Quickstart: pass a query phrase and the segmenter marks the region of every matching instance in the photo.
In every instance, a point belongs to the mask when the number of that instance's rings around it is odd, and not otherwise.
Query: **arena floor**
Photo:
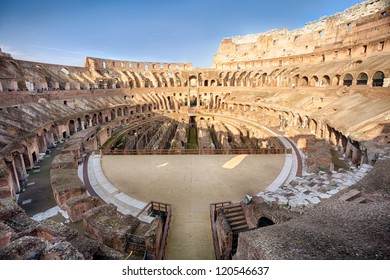
[[[253,195],[265,189],[278,175],[283,167],[285,155],[164,155],[145,156],[103,156],[101,164],[105,175],[109,181],[121,191],[134,198],[146,202],[153,200],[172,204],[173,210],[173,219],[165,259],[214,259],[211,230],[209,216],[209,204],[214,202],[229,201],[237,202],[242,200],[246,193]]]

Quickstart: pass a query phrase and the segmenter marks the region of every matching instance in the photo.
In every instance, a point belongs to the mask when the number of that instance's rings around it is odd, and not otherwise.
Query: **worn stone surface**
[[[11,236],[13,235],[14,231],[14,230],[10,228],[10,227],[5,224],[1,222],[0,223],[0,250],[1,250],[7,246],[8,246],[11,241]]]
[[[19,206],[17,204],[14,200],[10,198],[5,198],[7,199],[0,199],[0,221],[4,221],[9,219],[13,216],[18,214],[24,212],[22,208]]]
[[[85,187],[77,176],[77,170],[73,169],[52,169],[50,172],[51,182],[54,196],[57,203],[61,208],[65,209],[66,207],[65,203],[69,199],[73,197],[79,196],[85,193]]]
[[[233,238],[233,233],[228,221],[227,220],[225,216],[222,212],[217,213],[216,227],[216,231],[218,239],[219,244],[220,258],[224,260],[226,260],[230,259],[231,254],[232,250]]]
[[[130,215],[123,215],[116,211],[116,207],[112,204],[95,207],[85,213],[83,219],[86,232],[91,238],[96,239],[100,242],[110,247],[123,253],[127,252],[128,243],[132,237],[132,235],[141,222],[139,220]],[[136,239],[135,243],[140,243]]]
[[[72,222],[76,222],[81,220],[84,213],[90,209],[104,204],[104,201],[97,197],[94,197],[83,194],[83,195],[72,197],[67,200],[65,204],[65,208],[68,214],[70,219]]]
[[[40,222],[37,227],[37,236],[45,239],[49,241],[53,240],[54,239],[63,238],[63,239],[68,241],[74,239],[78,234],[77,230],[72,229],[65,225],[60,223],[55,222],[51,220],[45,220],[41,222]]]
[[[7,260],[37,260],[41,258],[45,249],[49,243],[42,238],[31,236],[24,236],[14,241],[8,246],[2,250],[0,250],[0,259]]]
[[[333,199],[322,203],[309,210],[300,218],[293,219],[282,224],[266,227],[253,231],[241,234],[239,240],[239,248],[235,258],[240,259],[387,259],[390,255],[390,235],[388,230],[390,218],[390,202],[380,203],[356,204]]]
[[[73,154],[69,153],[64,153],[56,156],[53,160],[52,165],[52,169],[77,169],[77,163]]]
[[[74,248],[71,243],[67,242],[61,242],[53,244],[48,244],[48,245],[42,253],[41,260],[82,260],[84,259],[83,255]]]

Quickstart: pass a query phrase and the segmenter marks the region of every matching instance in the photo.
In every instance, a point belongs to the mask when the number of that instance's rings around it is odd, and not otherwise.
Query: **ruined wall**
[[[214,58],[213,66],[219,69],[226,68],[236,69],[245,68],[258,68],[264,66],[278,66],[299,63],[318,63],[331,60],[339,60],[353,57],[360,58],[390,50],[388,39],[390,18],[386,15],[390,13],[390,4],[388,0],[378,1],[369,0],[347,9],[343,12],[308,23],[302,28],[294,30],[280,29],[257,34],[239,36],[223,39]]]
[[[86,57],[85,60],[85,68],[90,68],[95,70],[106,69],[124,70],[137,71],[155,71],[172,70],[170,71],[179,70],[188,70],[186,71],[192,70],[192,62],[149,62],[131,61],[117,60],[98,58]]]

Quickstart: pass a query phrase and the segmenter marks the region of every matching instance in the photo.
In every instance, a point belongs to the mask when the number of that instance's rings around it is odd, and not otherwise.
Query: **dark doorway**
[[[265,217],[261,217],[258,222],[258,227],[261,228],[259,227],[264,227],[269,226],[274,224],[274,222],[272,220]]]

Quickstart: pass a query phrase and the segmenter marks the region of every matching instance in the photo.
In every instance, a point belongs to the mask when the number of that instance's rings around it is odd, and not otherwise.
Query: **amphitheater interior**
[[[211,68],[193,69],[190,62],[177,63],[126,61],[86,57],[84,67],[79,67],[18,60],[0,50],[0,259],[164,259],[169,248],[181,249],[171,237],[176,215],[174,203],[154,200],[143,202],[119,192],[102,174],[100,163],[105,157],[168,156],[210,157],[216,155],[282,156],[281,173],[264,189],[235,201],[219,199],[208,204],[208,233],[211,237],[210,250],[216,259],[390,259],[390,16],[390,1],[368,0],[334,15],[321,18],[295,30],[279,29],[257,34],[224,38],[220,43]],[[50,218],[40,217],[41,212],[48,214]],[[259,173],[271,172],[263,168]]]

